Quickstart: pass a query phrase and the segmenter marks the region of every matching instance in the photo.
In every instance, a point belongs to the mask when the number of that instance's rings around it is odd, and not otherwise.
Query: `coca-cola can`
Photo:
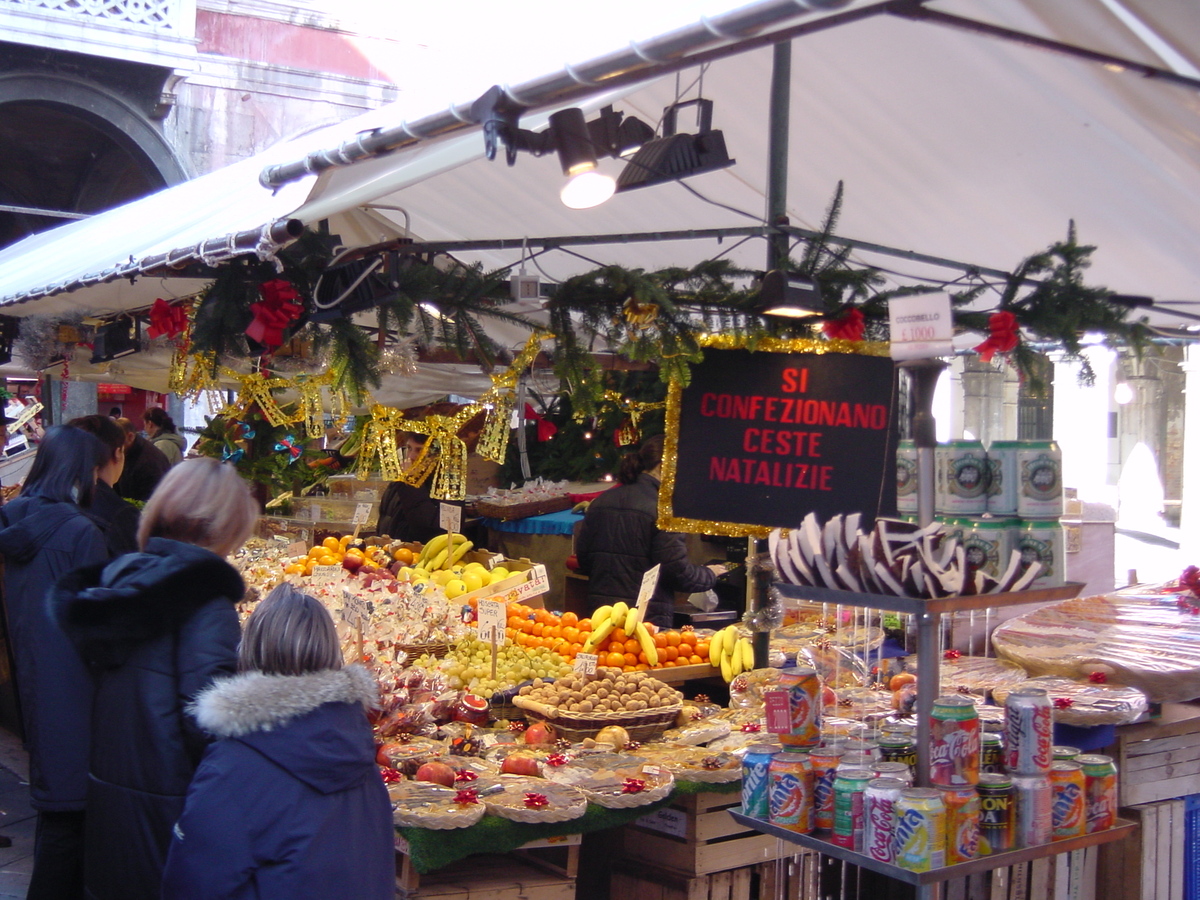
[[[1005,725],[1004,748],[1005,767],[1010,774],[1047,774],[1052,762],[1052,706],[1046,690],[1034,687],[1021,687],[1010,692],[1005,701]]]
[[[806,753],[785,751],[775,754],[769,765],[768,803],[770,823],[798,833],[812,833],[813,827],[812,765]]]
[[[946,865],[953,865],[973,859],[979,854],[980,832],[980,801],[974,785],[961,788],[942,788],[943,801],[946,808]]]
[[[1052,808],[1053,840],[1057,841],[1081,836],[1086,833],[1087,813],[1086,783],[1082,766],[1075,760],[1060,760],[1052,763],[1049,777],[1052,788]]]
[[[840,745],[815,747],[809,754],[813,772],[813,790],[814,826],[817,831],[828,832],[833,831],[834,817],[834,784],[837,768],[842,755]]]
[[[970,698],[954,695],[948,695],[935,699],[931,716],[930,780],[933,785],[941,787],[972,786],[978,781],[980,762],[980,723],[974,702]]]
[[[894,805],[908,785],[896,778],[880,777],[869,781],[864,791],[864,853],[874,859],[885,862],[895,862],[894,834]]]
[[[1087,803],[1087,834],[1105,830],[1115,826],[1118,801],[1117,769],[1112,757],[1098,754],[1084,754],[1075,759],[1082,767],[1085,778],[1085,791]]]
[[[1027,775],[1015,774],[1010,777],[1013,785],[1014,828],[1014,849],[1037,846],[1051,842],[1053,834],[1053,790],[1048,776],[1039,774]]]
[[[876,778],[896,778],[909,787],[913,786],[913,774],[910,766],[901,762],[882,761],[874,763],[872,767]]]

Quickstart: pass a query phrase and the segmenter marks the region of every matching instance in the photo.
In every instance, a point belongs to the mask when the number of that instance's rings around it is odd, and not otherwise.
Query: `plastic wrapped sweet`
[[[1053,705],[1055,722],[1082,727],[1128,724],[1137,720],[1147,711],[1148,703],[1145,694],[1136,688],[1104,683],[1078,682],[1064,678],[1051,676],[1027,680],[1023,686],[1041,688],[1047,691]],[[997,689],[994,693],[997,704],[1003,704],[1009,689]]]
[[[952,659],[942,659],[939,664],[939,670],[942,693],[961,693],[985,698],[992,689],[1003,689],[1006,693],[1027,680],[1029,676],[1022,667],[1005,659],[976,656],[960,656]],[[904,659],[904,671],[917,674],[919,666],[919,657],[915,654]]]
[[[730,708],[761,707],[765,702],[764,693],[778,688],[782,670],[773,668],[764,668],[742,673],[735,677],[730,685]]]
[[[1033,676],[1058,676],[1073,680],[1086,680],[1095,673],[1102,673],[1109,682],[1139,689],[1153,702],[1181,702],[1200,696],[1200,615],[1192,614],[1190,604],[1200,603],[1188,592],[1161,586],[1145,586],[1111,594],[1071,599],[1046,606],[1003,623],[993,632],[993,645],[999,655],[1020,665]]]

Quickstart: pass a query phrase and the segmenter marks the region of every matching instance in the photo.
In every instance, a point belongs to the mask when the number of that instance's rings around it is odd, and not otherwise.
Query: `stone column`
[[[983,362],[976,356],[966,356],[964,362],[962,377],[963,401],[963,429],[971,433],[986,445],[990,445],[993,441],[1004,439],[1004,393],[1005,373],[1000,366],[992,362]]]

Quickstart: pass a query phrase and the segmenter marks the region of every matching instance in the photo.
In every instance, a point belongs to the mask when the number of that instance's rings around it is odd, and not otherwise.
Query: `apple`
[[[405,752],[409,749],[403,742],[391,741],[379,745],[376,756],[376,760],[379,765],[394,768],[396,767],[391,759],[390,753],[394,751]]]
[[[364,565],[363,557],[347,555],[342,561],[342,567],[349,572],[354,573],[358,572],[360,568]]]
[[[456,774],[454,769],[444,763],[434,761],[423,764],[418,769],[415,776],[415,780],[425,782],[440,784],[446,787],[454,787]]]
[[[530,756],[511,754],[505,758],[501,766],[501,773],[534,777],[540,777],[541,773],[538,760]]]
[[[897,691],[906,684],[914,683],[918,680],[914,674],[906,672],[902,672],[891,677],[888,686],[891,691]]]
[[[535,722],[526,729],[524,733],[524,739],[525,743],[534,745],[552,743],[555,739],[554,731],[550,726],[543,722]]]
[[[822,708],[835,707],[838,705],[838,699],[835,690],[827,685],[823,685],[821,690]]]
[[[600,730],[595,739],[597,743],[607,743],[619,750],[623,749],[630,741],[629,733],[623,727],[615,725],[609,725]]]

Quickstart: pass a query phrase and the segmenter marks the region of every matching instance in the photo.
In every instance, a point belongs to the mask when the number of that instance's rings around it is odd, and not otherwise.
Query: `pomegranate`
[[[448,787],[453,787],[455,783],[456,772],[447,764],[435,761],[426,763],[419,767],[414,780],[439,784]]]

